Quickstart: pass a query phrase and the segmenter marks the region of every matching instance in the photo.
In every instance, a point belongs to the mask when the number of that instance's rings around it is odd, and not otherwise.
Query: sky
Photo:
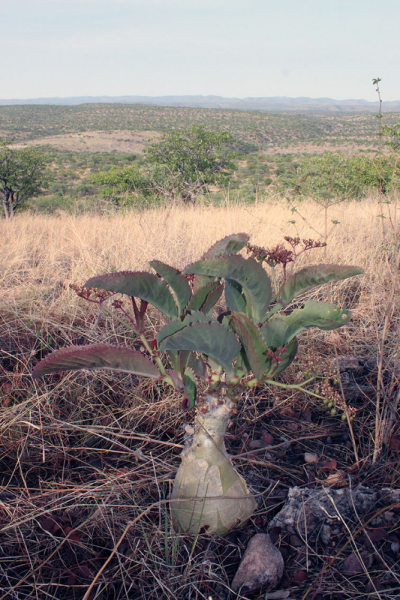
[[[377,95],[371,80],[380,76],[383,100],[400,100],[400,0],[43,0],[0,0],[2,63],[0,82],[0,99],[49,97],[146,95],[153,96],[178,95],[218,95],[228,97],[300,96],[376,100]]]

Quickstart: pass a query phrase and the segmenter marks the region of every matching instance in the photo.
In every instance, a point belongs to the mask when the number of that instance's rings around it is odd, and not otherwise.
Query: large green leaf
[[[283,287],[281,294],[281,300],[286,306],[295,297],[301,293],[313,287],[319,286],[334,281],[342,280],[359,274],[363,274],[364,270],[360,267],[352,266],[329,264],[331,265],[314,265],[306,267],[289,277]]]
[[[185,273],[203,274],[209,276],[228,279],[232,279],[242,286],[246,299],[247,309],[247,313],[250,318],[256,322],[260,322],[267,312],[271,298],[272,293],[271,282],[266,272],[260,264],[252,258],[246,259],[240,255],[231,255],[217,258],[199,261],[185,268]]]
[[[245,233],[238,233],[229,235],[213,244],[208,251],[204,253],[202,259],[209,259],[214,258],[225,255],[235,254],[239,252],[245,247],[249,239],[249,235]]]
[[[187,311],[190,312],[202,310],[202,309],[208,298],[211,293],[218,289],[220,285],[218,281],[216,281],[207,284],[194,293],[187,307]],[[222,293],[222,289],[220,293],[216,301],[217,301]],[[207,312],[206,310],[202,312]]]
[[[239,312],[246,313],[246,299],[242,292],[242,286],[235,281],[230,279],[225,279],[225,297],[226,303],[229,309],[234,312]]]
[[[206,323],[198,322],[184,328],[163,340],[160,345],[160,350],[192,350],[211,357],[217,361],[222,366],[229,376],[233,376],[232,362],[238,355],[240,350],[240,346],[233,332],[229,330],[219,323],[215,321],[211,323]]]
[[[92,277],[85,283],[85,287],[92,287],[125,294],[147,301],[169,318],[176,318],[178,315],[178,310],[174,299],[165,282],[155,275],[145,272],[130,272],[126,271]]]
[[[304,308],[295,310],[289,315],[279,315],[272,318],[261,329],[261,333],[268,346],[275,348],[279,345],[284,346],[303,330],[314,327],[324,330],[331,330],[336,329],[348,323],[351,317],[351,312],[331,304],[310,300],[305,303]],[[279,344],[275,343],[279,340]]]
[[[268,348],[275,351],[279,347],[285,346],[286,337],[288,326],[282,318],[278,317],[274,317],[262,326],[260,330],[262,336]]]
[[[249,235],[243,233],[229,235],[213,244],[208,251],[203,254],[202,259],[209,259],[231,254],[236,254],[245,247],[249,239]],[[201,288],[205,286],[212,281],[213,281],[214,277],[198,274],[196,274],[194,281],[194,292],[197,292]]]
[[[175,294],[178,304],[179,314],[183,313],[188,304],[192,294],[191,288],[188,282],[178,269],[156,260],[150,261],[150,266],[167,282]]]
[[[110,369],[127,372],[147,377],[154,378],[160,377],[160,373],[156,366],[147,358],[140,353],[127,348],[100,343],[80,346],[72,346],[54,351],[39,363],[34,369],[32,375],[35,379],[44,375],[61,371],[88,369]]]
[[[202,312],[198,311],[194,311],[191,313],[186,315],[183,320],[180,319],[174,320],[168,323],[157,333],[156,338],[159,345],[166,338],[174,334],[178,331],[196,322],[200,322],[211,323],[213,318]]]
[[[248,361],[255,376],[259,379],[267,368],[270,361],[266,355],[267,349],[257,326],[243,313],[232,313],[229,317],[232,329],[237,333],[244,348]]]

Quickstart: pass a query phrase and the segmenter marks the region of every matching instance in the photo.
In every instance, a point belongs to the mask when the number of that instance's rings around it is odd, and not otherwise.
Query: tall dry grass
[[[82,283],[92,275],[114,270],[146,270],[151,259],[156,258],[179,268],[196,259],[216,240],[233,232],[244,231],[250,234],[252,243],[270,247],[282,241],[284,235],[299,235],[306,238],[317,237],[304,221],[298,219],[295,225],[289,222],[294,217],[284,203],[264,203],[249,207],[237,205],[218,208],[197,208],[174,207],[169,210],[156,210],[105,217],[92,215],[54,217],[23,214],[10,223],[0,222],[0,309],[4,319],[19,323],[67,326],[86,308],[69,288],[70,283]],[[387,253],[381,249],[391,241],[382,240],[375,201],[371,199],[360,203],[344,203],[331,210],[330,218],[341,222],[331,232],[327,252],[327,263],[362,265],[367,273],[355,283],[345,282],[337,286],[336,290],[357,288],[357,303],[350,301],[355,313],[351,327],[357,347],[365,346],[364,351],[378,344],[387,293],[392,276]],[[323,231],[323,211],[310,201],[301,205],[301,212],[315,229]],[[303,258],[309,262],[324,262],[322,251],[314,251]],[[394,352],[394,341],[389,333],[388,344]]]
[[[315,233],[299,218],[295,226],[288,222],[294,217],[284,203],[267,203],[254,206],[200,207],[196,208],[174,207],[168,211],[155,209],[140,213],[130,213],[107,217],[86,215],[82,216],[65,215],[61,217],[22,215],[10,222],[0,222],[0,277],[2,310],[32,311],[37,316],[46,311],[54,312],[62,306],[62,313],[67,308],[64,303],[73,296],[68,292],[56,291],[58,286],[81,281],[97,273],[113,270],[148,270],[148,261],[155,258],[180,267],[200,257],[203,251],[218,239],[233,232],[244,231],[250,234],[252,243],[271,247],[282,240],[284,235],[298,234],[302,237],[316,237]],[[330,235],[327,256],[328,262],[364,265],[368,278],[378,287],[385,283],[386,269],[375,204],[372,200],[359,203],[345,203],[332,209],[331,218],[340,221]],[[323,230],[323,213],[314,203],[301,204],[301,211],[316,229]],[[308,260],[323,261],[322,254],[315,253]]]

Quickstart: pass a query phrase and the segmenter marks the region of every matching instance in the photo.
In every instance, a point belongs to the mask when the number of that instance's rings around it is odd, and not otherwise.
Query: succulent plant
[[[113,369],[151,378],[170,385],[182,395],[184,410],[196,409],[193,430],[187,437],[171,497],[172,522],[175,529],[188,533],[222,534],[246,521],[254,512],[256,504],[243,479],[235,470],[227,454],[224,443],[225,430],[235,405],[246,387],[254,387],[259,381],[276,384],[275,379],[293,360],[297,351],[297,336],[302,330],[315,327],[325,330],[335,329],[349,322],[350,312],[330,304],[310,300],[288,313],[287,306],[297,296],[310,288],[363,273],[357,266],[313,265],[288,275],[286,268],[302,252],[321,245],[304,239],[302,249],[298,252],[299,240],[288,238],[292,251],[283,251],[282,245],[271,251],[248,245],[248,234],[240,233],[228,236],[214,244],[199,261],[189,265],[182,271],[156,260],[150,263],[155,273],[126,271],[95,276],[88,280],[81,289],[74,287],[79,295],[94,302],[102,303],[117,293],[130,296],[132,301],[132,316],[124,309],[121,300],[113,300],[113,307],[123,312],[148,352],[148,357],[129,348],[100,343],[66,348],[52,352],[33,369],[33,378],[56,372],[80,369]],[[144,334],[144,319],[149,303],[165,316],[168,322],[158,331],[155,340],[149,341]],[[284,268],[282,284],[277,284],[274,269],[279,262]],[[226,311],[213,310],[224,293]],[[253,256],[245,257],[238,253],[247,246]],[[272,270],[273,284],[263,264],[264,260]]]

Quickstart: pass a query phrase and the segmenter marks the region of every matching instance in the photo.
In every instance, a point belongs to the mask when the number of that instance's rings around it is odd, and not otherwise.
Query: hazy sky
[[[0,0],[2,63],[0,83],[0,98],[25,98],[92,95],[218,95],[234,97],[265,96],[297,96],[377,99],[371,79],[380,76],[383,100],[400,100],[400,0]]]

